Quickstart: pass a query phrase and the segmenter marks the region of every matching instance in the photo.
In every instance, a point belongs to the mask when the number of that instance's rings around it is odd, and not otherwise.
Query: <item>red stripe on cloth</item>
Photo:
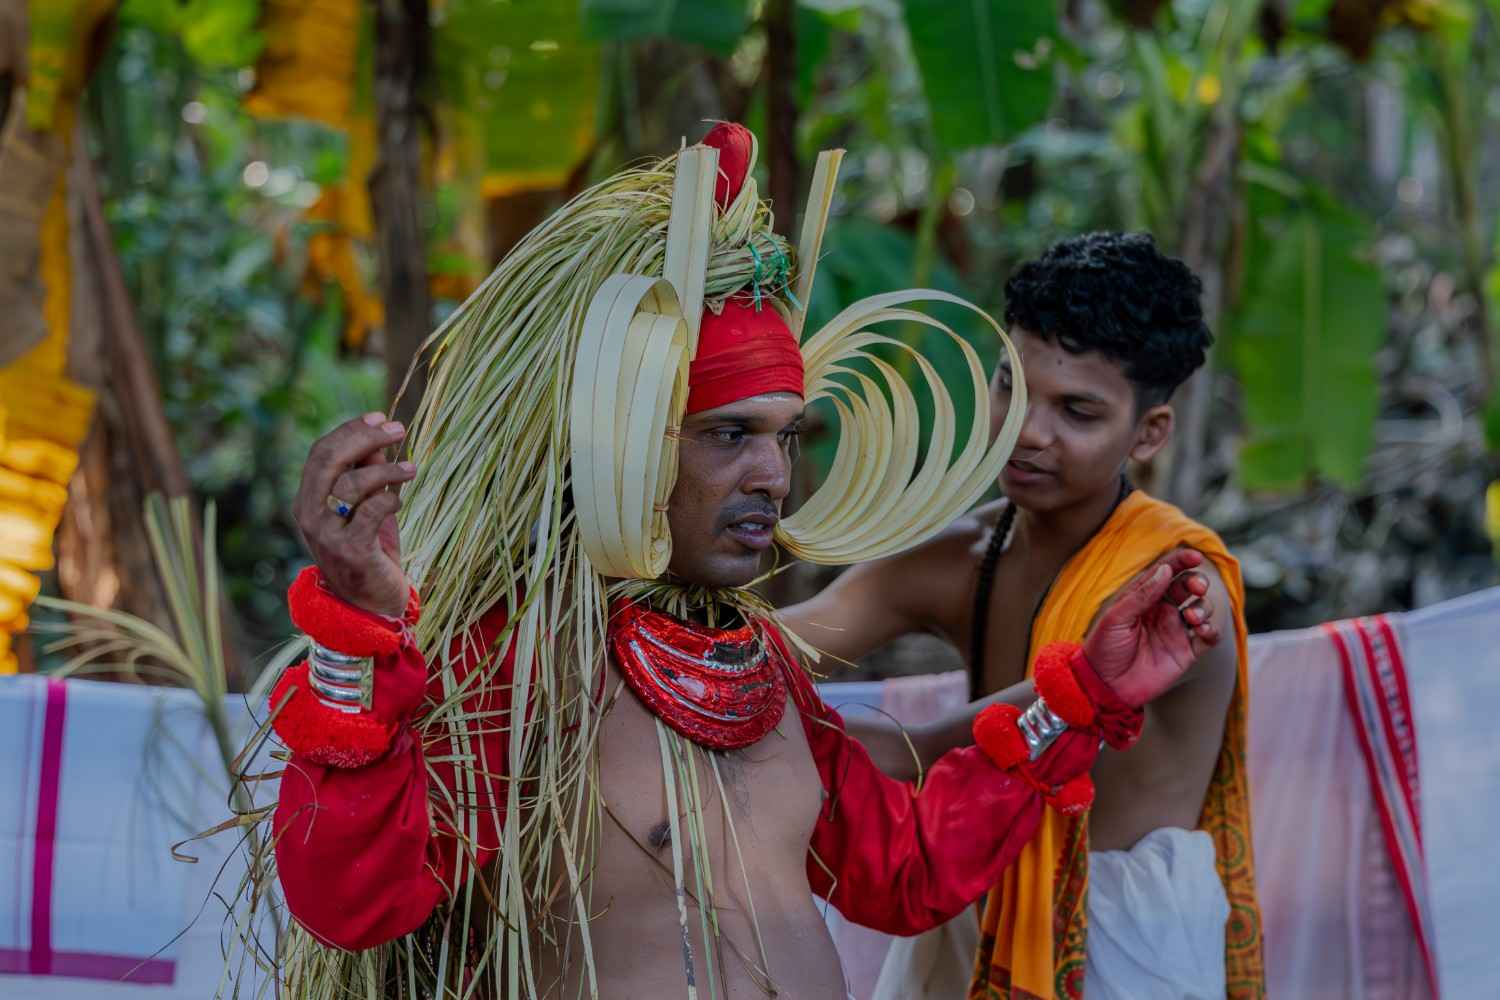
[[[1389,855],[1422,955],[1434,996],[1439,996],[1435,960],[1431,947],[1431,929],[1423,918],[1423,908],[1418,901],[1417,879],[1421,879],[1423,899],[1426,892],[1425,865],[1413,788],[1408,788],[1407,763],[1390,718],[1389,686],[1383,683],[1376,653],[1362,621],[1347,621],[1322,625],[1340,656],[1345,693],[1367,769]],[[1384,745],[1397,786],[1398,799],[1394,799],[1381,775],[1382,770],[1372,737],[1379,731],[1385,735]],[[1381,644],[1387,655],[1386,663],[1398,674],[1405,668],[1393,633],[1388,633]],[[1408,849],[1398,831],[1395,811],[1399,806],[1417,842]],[[1343,632],[1346,627],[1358,636],[1364,662],[1362,672],[1354,665],[1355,651]],[[1360,692],[1367,689],[1374,697],[1376,719],[1365,711]],[[1410,725],[1411,716],[1409,701],[1402,706]],[[1367,688],[1359,683],[1361,673],[1371,681]],[[1415,752],[1415,733],[1411,730],[1410,749]],[[1398,692],[1404,690],[1404,682],[1393,689]]]
[[[1420,797],[1420,771],[1415,729],[1415,716],[1409,689],[1403,651],[1386,615],[1379,615],[1366,620],[1369,627],[1377,630],[1385,651],[1390,669],[1385,676],[1390,683],[1386,701],[1398,739],[1397,745],[1407,782],[1408,803],[1419,838],[1421,833]]]
[[[51,945],[51,915],[55,842],[59,801],[63,737],[66,712],[66,685],[60,680],[52,678],[47,681],[47,688],[34,840],[29,972],[34,975],[51,974],[54,956]]]
[[[1411,753],[1414,749],[1410,729],[1410,714],[1405,705],[1393,703],[1399,696],[1399,687],[1390,674],[1400,668],[1388,644],[1382,641],[1384,656],[1379,654],[1371,637],[1367,619],[1357,619],[1352,624],[1364,651],[1366,668],[1372,690],[1378,695],[1376,702],[1380,726],[1384,734],[1391,758],[1396,765],[1395,774],[1406,809],[1412,821],[1414,831],[1418,831],[1415,780],[1414,774],[1409,765]],[[1404,716],[1407,739],[1403,741],[1398,733],[1396,718],[1398,714]]]

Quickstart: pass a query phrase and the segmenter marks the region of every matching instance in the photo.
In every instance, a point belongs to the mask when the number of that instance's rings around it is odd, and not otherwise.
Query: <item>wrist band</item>
[[[382,712],[374,713],[374,657],[396,654],[406,642],[421,609],[414,589],[409,596],[405,617],[399,620],[376,615],[343,601],[326,586],[317,567],[309,566],[300,573],[287,592],[292,621],[307,634],[311,644],[307,659],[286,670],[271,693],[272,725],[285,746],[313,763],[340,768],[360,767],[377,759],[387,751],[403,723],[403,696],[387,691]],[[419,684],[411,695],[420,698]]]
[[[356,704],[332,701],[323,696],[305,661],[288,669],[277,683],[270,697],[273,728],[287,748],[314,763],[330,767],[351,768],[362,766],[379,758],[389,747],[398,730],[397,722],[383,722]]]
[[[1077,815],[1089,809],[1094,797],[1094,785],[1088,773],[1080,773],[1057,787],[1044,784],[1030,767],[1069,728],[1090,729],[1103,720],[1076,673],[1080,669],[1092,670],[1078,643],[1048,643],[1038,653],[1032,675],[1038,698],[1024,711],[1004,703],[989,706],[977,715],[973,728],[975,742],[998,767],[1011,772],[1038,792],[1048,805],[1067,815]]]
[[[1040,700],[1024,713],[1014,706],[1002,703],[989,706],[976,717],[973,729],[976,744],[999,767],[1010,772],[1037,791],[1047,805],[1067,815],[1075,815],[1086,811],[1092,803],[1094,795],[1093,781],[1087,773],[1078,774],[1059,786],[1049,786],[1040,780],[1031,767],[1033,746],[1021,723],[1022,718],[1038,705],[1053,719],[1057,719]],[[1051,742],[1068,727],[1064,724],[1047,742]]]
[[[406,612],[401,620],[374,614],[344,601],[329,589],[316,565],[310,565],[299,573],[288,590],[288,607],[293,623],[317,643],[328,649],[347,656],[366,657],[390,654],[400,649],[411,626],[420,617],[420,604],[414,589],[409,593]]]
[[[1033,672],[1033,684],[1040,698],[1045,700],[1057,717],[1076,728],[1086,728],[1094,724],[1098,715],[1095,703],[1086,693],[1075,672],[1075,661],[1082,660],[1081,668],[1091,669],[1079,643],[1051,642],[1043,646],[1036,656]]]

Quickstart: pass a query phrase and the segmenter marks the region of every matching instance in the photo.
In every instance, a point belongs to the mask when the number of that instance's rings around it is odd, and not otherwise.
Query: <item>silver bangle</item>
[[[365,671],[359,668],[349,669],[331,666],[317,657],[315,652],[310,659],[313,672],[323,680],[332,682],[358,685],[363,679]]]
[[[326,706],[352,714],[372,708],[373,686],[373,658],[354,656],[337,652],[310,640],[311,647],[308,659],[310,683],[319,696],[319,701]]]
[[[1036,700],[1022,713],[1017,722],[1018,726],[1029,749],[1029,760],[1035,761],[1069,728],[1067,723],[1055,714],[1039,695]]]
[[[334,684],[324,681],[314,672],[309,674],[310,683],[318,693],[331,700],[359,705],[363,699],[359,688]]]
[[[371,658],[367,657],[341,653],[324,646],[309,637],[313,653],[321,659],[332,664],[348,666],[362,664]]]

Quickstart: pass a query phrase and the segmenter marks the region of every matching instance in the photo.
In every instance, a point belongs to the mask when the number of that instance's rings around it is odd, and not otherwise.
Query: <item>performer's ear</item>
[[[1171,404],[1161,404],[1146,409],[1138,419],[1135,431],[1135,440],[1129,453],[1130,457],[1137,462],[1144,463],[1149,461],[1169,442],[1175,423],[1175,414]]]

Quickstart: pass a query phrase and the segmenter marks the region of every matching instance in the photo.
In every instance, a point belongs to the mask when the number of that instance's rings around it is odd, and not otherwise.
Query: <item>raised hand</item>
[[[401,506],[396,487],[415,476],[415,466],[409,462],[392,463],[384,450],[405,438],[405,427],[375,412],[345,423],[318,440],[310,450],[294,505],[294,517],[326,583],[338,596],[352,604],[379,614],[398,618],[405,610],[410,584],[401,566],[399,535],[395,515]],[[335,511],[340,502],[349,509],[346,516]]]
[[[1094,623],[1084,641],[1084,652],[1096,672],[1122,700],[1133,706],[1144,705],[1171,687],[1203,653],[1219,641],[1220,633],[1212,618],[1214,609],[1207,597],[1210,583],[1204,574],[1193,569],[1204,561],[1201,553],[1183,548],[1167,555],[1125,585]]]

